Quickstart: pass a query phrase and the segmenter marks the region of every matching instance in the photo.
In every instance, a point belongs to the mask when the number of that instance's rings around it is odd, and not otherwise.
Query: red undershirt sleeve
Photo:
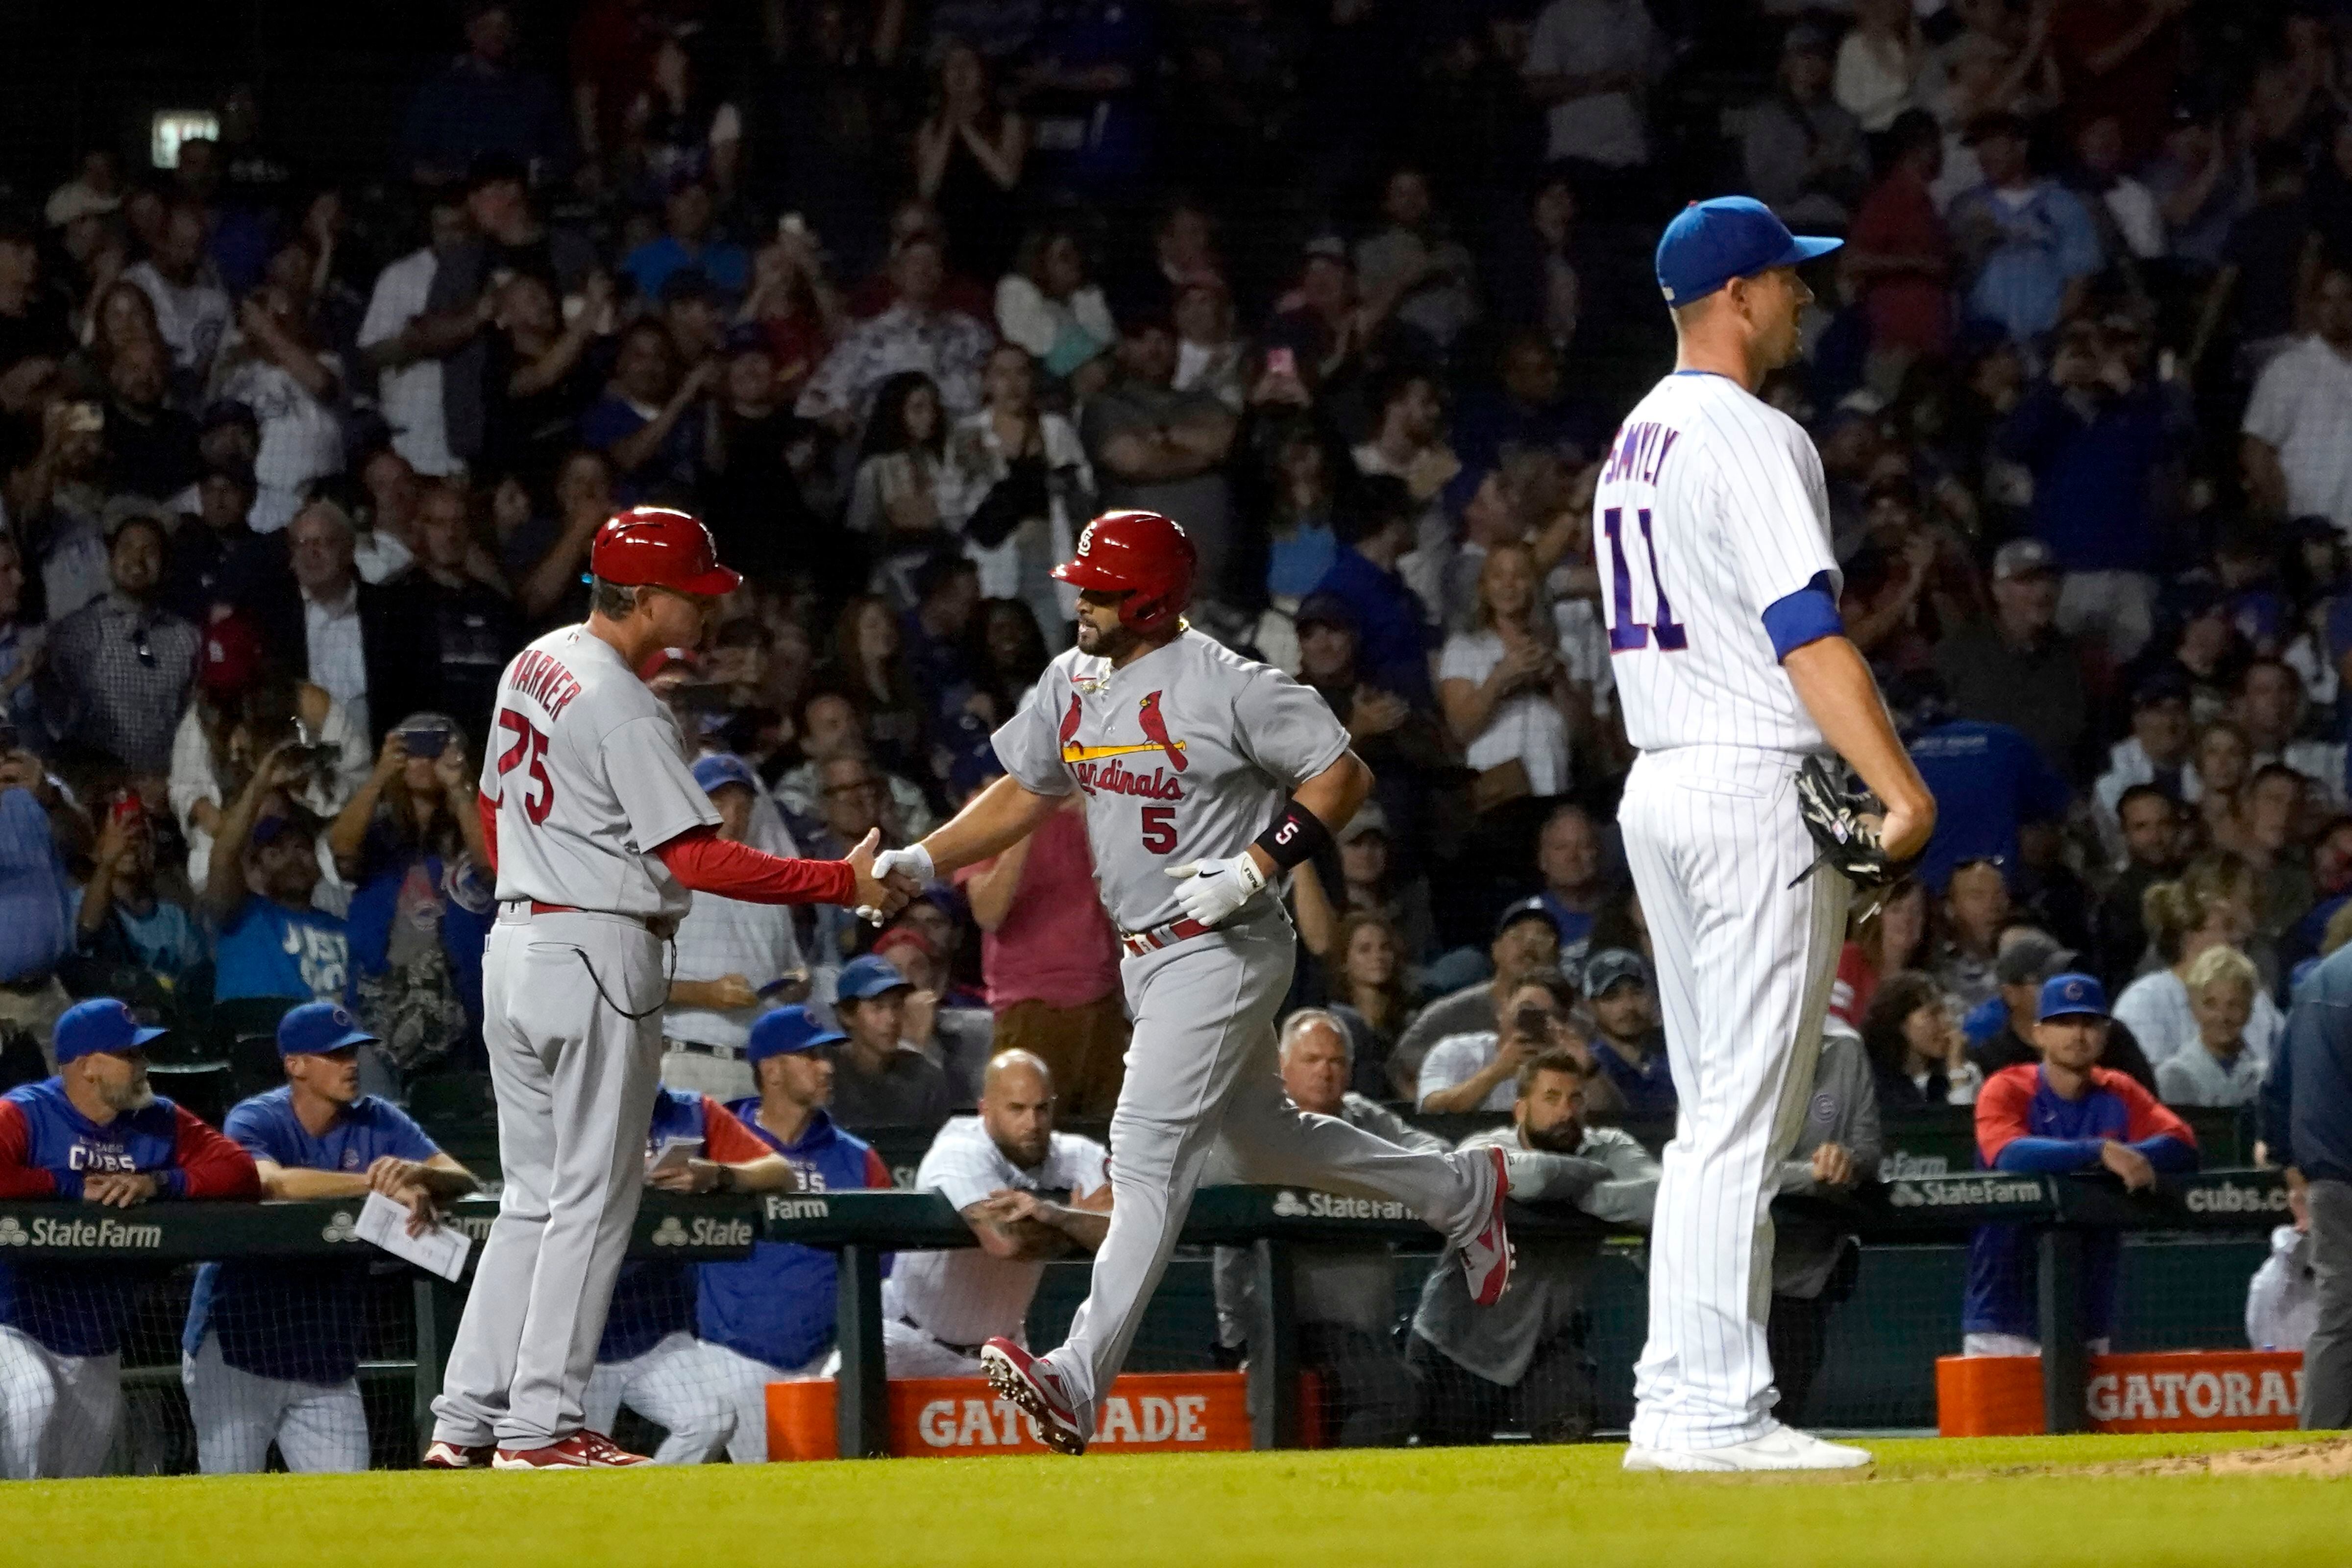
[[[855,877],[847,862],[785,858],[719,837],[715,828],[701,826],[656,847],[654,853],[687,889],[751,902],[775,904],[827,903],[847,905],[855,900]]]
[[[494,879],[498,870],[498,858],[497,804],[485,795],[478,793],[477,803],[478,818],[482,830],[485,847],[489,861],[489,870]]]
[[[16,1199],[47,1198],[58,1195],[58,1179],[47,1170],[28,1164],[29,1129],[23,1112],[16,1104],[0,1100],[0,1198]]]

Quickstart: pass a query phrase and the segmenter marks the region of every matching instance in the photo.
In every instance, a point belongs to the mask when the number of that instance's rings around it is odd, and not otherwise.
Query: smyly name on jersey
[[[1107,763],[1074,762],[1066,763],[1079,787],[1090,794],[1122,795],[1163,801],[1178,801],[1186,798],[1180,781],[1165,765],[1157,767],[1149,774],[1139,774],[1129,770],[1115,758]]]
[[[1601,482],[1605,483],[1628,480],[1654,486],[1664,463],[1681,432],[1654,421],[1640,421],[1622,428]]]

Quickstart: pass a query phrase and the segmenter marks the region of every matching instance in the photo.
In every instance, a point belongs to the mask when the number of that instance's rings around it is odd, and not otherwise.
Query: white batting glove
[[[877,881],[886,880],[893,871],[901,871],[911,877],[919,884],[927,885],[936,879],[934,863],[929,851],[918,843],[906,847],[883,851],[876,857],[871,869]],[[856,913],[872,924],[880,926],[886,918],[880,910],[869,906],[859,906]]]
[[[1205,926],[1213,927],[1236,911],[1266,885],[1266,878],[1247,852],[1230,858],[1192,862],[1167,869],[1167,875],[1179,879],[1176,896],[1187,917]]]

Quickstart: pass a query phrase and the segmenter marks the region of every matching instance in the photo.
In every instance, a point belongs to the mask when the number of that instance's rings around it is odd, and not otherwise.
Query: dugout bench
[[[1843,1201],[1781,1200],[1780,1208],[1829,1215],[1869,1243],[1960,1241],[1978,1223],[2016,1223],[2039,1226],[2042,1375],[2047,1431],[2084,1429],[2083,1347],[2064,1326],[2078,1322],[2084,1236],[2091,1231],[2262,1233],[2286,1218],[2286,1191],[2276,1171],[2218,1170],[2164,1179],[2156,1192],[2129,1195],[2112,1176],[2042,1176],[1989,1172],[1896,1178]],[[893,1250],[973,1246],[971,1232],[946,1200],[933,1192],[861,1191],[831,1194],[690,1198],[648,1191],[635,1226],[631,1257],[682,1262],[723,1262],[745,1258],[755,1240],[795,1242],[839,1255],[837,1436],[843,1457],[887,1453],[887,1382],[881,1331],[881,1260]],[[278,1203],[155,1203],[125,1211],[56,1202],[0,1204],[0,1262],[96,1261],[169,1265],[227,1258],[314,1262],[369,1257],[354,1232],[358,1204],[336,1199]],[[1198,1194],[1182,1236],[1186,1245],[1248,1247],[1274,1327],[1270,1344],[1254,1350],[1251,1370],[1255,1446],[1291,1447],[1300,1441],[1299,1352],[1289,1305],[1298,1249],[1353,1241],[1428,1245],[1429,1230],[1400,1206],[1282,1187],[1218,1187]],[[370,1363],[370,1376],[407,1375],[419,1434],[428,1429],[464,1289],[421,1274],[413,1277],[416,1332],[414,1361]],[[1516,1235],[1605,1241],[1624,1233],[1567,1207],[1513,1205],[1511,1221]],[[479,1241],[496,1215],[495,1201],[477,1197],[456,1205],[451,1218]]]

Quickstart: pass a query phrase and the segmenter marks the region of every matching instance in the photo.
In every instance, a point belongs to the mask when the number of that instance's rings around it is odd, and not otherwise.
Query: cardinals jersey
[[[1803,427],[1722,375],[1679,371],[1663,379],[1630,414],[1617,434],[1596,491],[1593,539],[1614,678],[1631,742],[1643,751],[1710,743],[1794,752],[1819,751],[1825,742],[1779,663],[1793,648],[1839,627],[1834,606],[1842,578],[1832,551],[1825,486],[1818,452]]]
[[[497,810],[498,900],[522,900],[674,922],[689,908],[691,896],[651,851],[693,828],[719,821],[705,792],[694,782],[674,719],[614,647],[575,625],[541,637],[509,663],[499,685],[495,721],[485,756],[479,791]]]
[[[1272,825],[1291,791],[1336,763],[1349,749],[1349,733],[1318,695],[1276,668],[1241,658],[1197,631],[1190,630],[1115,670],[1108,659],[1070,650],[1055,658],[1019,711],[994,736],[995,752],[1014,781],[1040,795],[1058,797],[1081,789],[1097,885],[1106,909],[1123,931],[1146,931],[1182,917],[1169,868],[1238,855]]]

